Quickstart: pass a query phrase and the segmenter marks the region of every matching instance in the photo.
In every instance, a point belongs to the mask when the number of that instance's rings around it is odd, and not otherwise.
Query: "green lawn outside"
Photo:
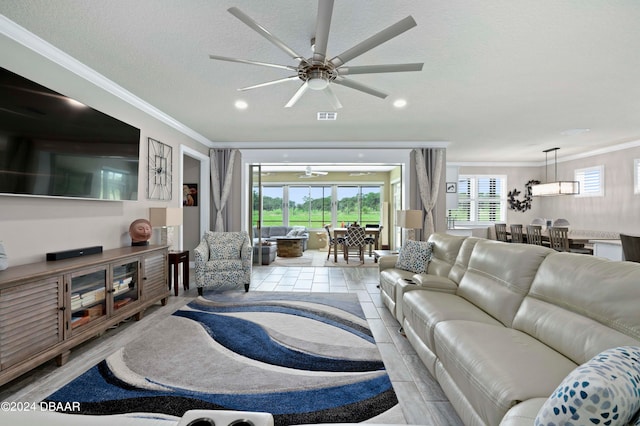
[[[305,211],[289,211],[289,226],[305,226],[309,228],[321,228],[326,224],[331,224],[331,219],[330,212],[312,211],[311,216]],[[363,224],[371,223],[376,224],[380,222],[380,213],[367,213],[363,212],[361,220],[356,213],[344,214],[338,213],[338,226],[342,221],[351,223],[357,221]],[[263,226],[274,226],[283,225],[282,221],[283,215],[281,210],[273,210],[271,211],[263,211],[262,219]],[[258,212],[253,212],[253,223],[256,224],[258,220]]]

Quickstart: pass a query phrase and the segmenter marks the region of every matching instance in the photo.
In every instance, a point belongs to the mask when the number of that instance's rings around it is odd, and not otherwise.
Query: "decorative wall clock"
[[[148,137],[148,178],[147,193],[148,199],[155,200],[171,200],[172,196],[172,147]]]

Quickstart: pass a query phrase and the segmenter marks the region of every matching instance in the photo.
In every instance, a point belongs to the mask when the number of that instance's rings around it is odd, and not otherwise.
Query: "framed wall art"
[[[457,193],[457,182],[446,182],[446,193]]]
[[[183,206],[188,207],[193,207],[198,206],[198,184],[194,183],[183,184]]]
[[[148,137],[148,174],[147,197],[152,200],[172,200],[172,147],[154,139]]]

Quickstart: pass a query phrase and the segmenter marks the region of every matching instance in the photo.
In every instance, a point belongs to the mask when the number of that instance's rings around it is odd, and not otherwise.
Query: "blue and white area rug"
[[[148,333],[118,351],[48,397],[45,401],[80,402],[82,414],[108,414],[142,412],[179,416],[191,409],[254,411],[273,413],[276,425],[311,423],[360,422],[390,423],[389,419],[397,419],[399,411],[397,399],[357,297],[351,294],[334,294],[254,292],[206,293],[161,322]]]

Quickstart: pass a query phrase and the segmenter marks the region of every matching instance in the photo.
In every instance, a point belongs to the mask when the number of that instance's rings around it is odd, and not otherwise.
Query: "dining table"
[[[569,246],[576,248],[582,248],[593,243],[594,238],[591,236],[576,234],[569,234],[568,237]],[[550,240],[548,231],[549,230],[545,229],[541,231],[542,242],[544,246],[550,246]],[[527,244],[527,236],[526,231],[523,234],[523,242]],[[508,238],[511,234],[511,232],[507,231]]]
[[[341,227],[339,228],[334,228],[333,231],[334,232],[333,239],[334,245],[333,249],[334,253],[334,263],[337,263],[337,256],[338,238],[345,238],[348,228]],[[374,238],[374,248],[375,250],[379,249],[379,244],[380,228],[365,227],[365,236]]]

